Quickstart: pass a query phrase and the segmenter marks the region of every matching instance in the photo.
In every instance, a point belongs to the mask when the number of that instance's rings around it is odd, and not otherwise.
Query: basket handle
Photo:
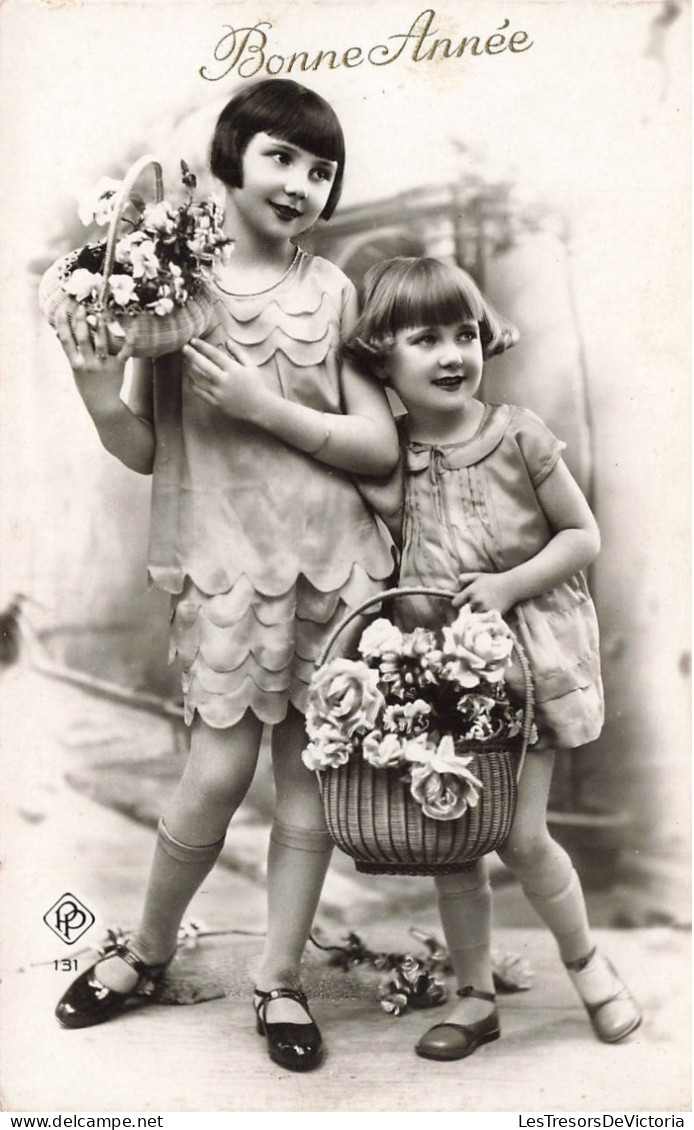
[[[369,609],[380,604],[385,600],[396,597],[411,596],[431,596],[450,600],[456,593],[442,588],[409,586],[386,589],[366,599],[351,610],[335,628],[324,647],[319,660],[319,667],[326,662],[333,647],[342,631],[355,619]],[[527,657],[521,644],[514,638],[514,651],[519,661],[524,683],[524,711],[522,731],[522,747],[516,777],[517,784],[519,783],[527,752],[534,716],[534,697],[532,677]]]
[[[103,269],[103,280],[96,309],[97,317],[101,317],[105,308],[109,290],[110,277],[113,266],[118,229],[133,188],[135,184],[145,169],[151,165],[153,169],[155,180],[155,199],[158,204],[163,198],[163,180],[162,167],[158,160],[152,155],[144,155],[133,164],[125,175],[119,197],[109,225]]]

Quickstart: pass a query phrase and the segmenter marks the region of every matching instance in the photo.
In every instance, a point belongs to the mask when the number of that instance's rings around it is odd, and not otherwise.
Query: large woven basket
[[[525,694],[522,734],[515,739],[481,742],[454,739],[457,754],[473,757],[468,767],[482,782],[478,804],[453,821],[440,821],[426,816],[411,794],[400,769],[377,769],[359,757],[340,767],[317,772],[328,831],[337,847],[354,860],[357,871],[385,874],[429,875],[463,870],[484,855],[501,848],[511,828],[516,809],[517,791],[533,723],[533,694],[530,670],[522,647],[516,642],[513,650],[524,676]],[[325,647],[319,663],[325,663],[340,633],[359,615],[388,599],[412,595],[426,595],[450,599],[454,594],[441,589],[411,587],[386,590],[357,606],[336,628]]]
[[[202,334],[208,324],[213,304],[211,292],[203,280],[194,279],[189,287],[189,297],[184,306],[175,306],[171,313],[162,316],[146,310],[141,313],[116,315],[106,309],[109,292],[109,282],[114,260],[119,227],[134,186],[146,168],[152,166],[155,182],[155,199],[158,204],[163,198],[163,184],[161,164],[153,157],[147,154],[133,164],[125,176],[119,198],[109,226],[103,272],[104,280],[94,313],[104,326],[115,320],[125,327],[132,344],[132,356],[144,358],[153,358],[177,351],[194,337]],[[65,268],[78,252],[70,252],[60,258],[46,271],[39,285],[39,304],[50,325],[55,328],[60,316],[66,311],[71,325],[76,314],[86,308],[63,289],[62,282]],[[110,335],[107,330],[108,352],[117,353],[123,344],[123,339]]]

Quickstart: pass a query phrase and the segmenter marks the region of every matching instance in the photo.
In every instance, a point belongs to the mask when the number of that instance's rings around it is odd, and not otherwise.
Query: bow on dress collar
[[[409,444],[406,450],[406,465],[409,473],[418,474],[429,469],[433,478],[443,471],[459,469],[469,464],[466,449],[460,445],[447,449],[433,446],[414,444]]]
[[[444,472],[471,466],[485,458],[499,445],[506,431],[510,418],[511,411],[508,405],[498,406],[487,406],[487,411],[477,434],[467,441],[461,443],[438,446],[409,441],[405,447],[405,463],[407,471],[411,474],[416,475],[428,470],[433,481]]]

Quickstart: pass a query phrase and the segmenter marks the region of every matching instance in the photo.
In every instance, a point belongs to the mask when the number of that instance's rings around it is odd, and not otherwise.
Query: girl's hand
[[[505,573],[477,573],[473,572],[460,574],[461,591],[453,598],[452,603],[456,608],[469,603],[473,611],[480,612],[496,610],[503,616],[517,601],[508,578]]]
[[[132,354],[132,347],[126,333],[125,343],[115,356],[108,352],[107,332],[104,325],[93,329],[87,321],[87,311],[80,307],[71,322],[65,310],[57,317],[56,332],[78,384],[84,379],[101,378],[102,383],[113,383],[108,378],[116,382],[119,389],[122,382],[125,364]]]
[[[488,574],[464,573],[459,576],[462,591],[452,600],[456,608],[467,603],[476,611],[497,610],[503,615],[516,604],[549,591],[587,566],[596,558],[600,548],[600,536],[596,521],[584,496],[563,461],[559,460],[552,471],[537,488],[537,496],[553,534],[548,543],[533,557],[505,572]]]
[[[155,445],[153,427],[149,421],[134,414],[120,397],[126,361],[132,356],[132,345],[127,336],[124,345],[116,355],[109,355],[105,328],[92,330],[86,319],[86,311],[80,310],[75,316],[71,325],[66,315],[61,316],[56,326],[57,334],[72,370],[79,394],[95,425],[103,446],[126,466],[142,474],[152,473]]]
[[[237,345],[229,343],[224,350],[197,338],[182,349],[188,364],[188,375],[193,392],[203,400],[232,418],[254,422],[259,410],[262,398],[265,392],[259,369],[251,364]]]

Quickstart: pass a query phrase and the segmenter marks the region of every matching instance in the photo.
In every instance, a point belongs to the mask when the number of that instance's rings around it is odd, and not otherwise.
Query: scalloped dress
[[[535,556],[553,536],[535,491],[556,465],[565,446],[532,411],[507,404],[485,406],[485,413],[476,434],[465,442],[436,446],[403,440],[404,492],[403,547],[399,583],[458,590],[460,572],[503,572]],[[595,740],[603,729],[604,709],[597,615],[584,577],[580,572],[548,592],[516,604],[505,617],[525,649],[533,675],[539,744],[533,748],[571,749]],[[458,614],[447,602],[425,596],[398,600],[399,620],[407,631],[418,624],[434,626]],[[515,664],[509,671],[509,684],[519,692],[523,684]]]
[[[156,447],[148,572],[152,582],[173,595],[170,658],[180,660],[187,723],[197,714],[212,728],[230,727],[250,708],[260,720],[271,725],[285,718],[288,702],[304,713],[309,680],[326,639],[347,610],[382,588],[394,565],[389,546],[349,475],[301,453],[259,428],[226,417],[191,393],[181,353],[156,361],[153,386]],[[213,314],[204,339],[222,347],[229,339],[241,347],[270,390],[286,398],[328,413],[343,412],[337,349],[341,329],[356,316],[355,287],[335,265],[299,250],[289,271],[275,286],[259,295],[229,295],[216,286]]]

